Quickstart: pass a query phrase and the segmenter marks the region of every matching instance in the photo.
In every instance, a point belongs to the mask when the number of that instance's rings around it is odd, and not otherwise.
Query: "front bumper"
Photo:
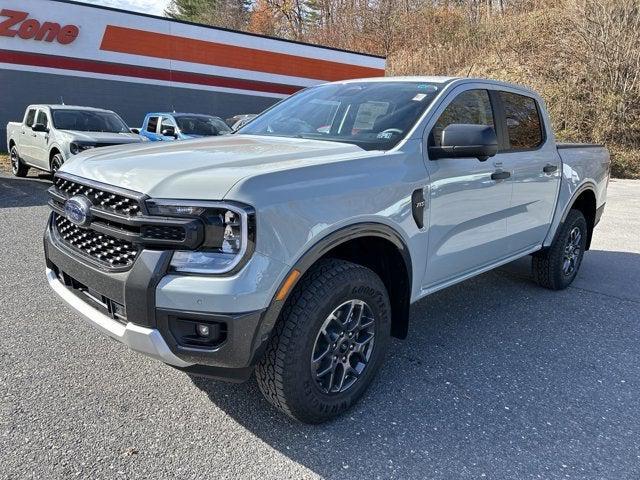
[[[50,222],[43,238],[47,268],[46,273],[49,284],[63,300],[81,314],[89,324],[132,349],[180,369],[227,380],[242,381],[249,377],[260,356],[275,320],[273,309],[268,308],[273,295],[271,291],[285,266],[256,254],[237,275],[225,278],[166,275],[171,251],[143,250],[129,271],[112,272],[103,270],[85,261],[82,256],[65,245],[57,235]],[[180,322],[205,323],[216,326],[225,334],[215,345],[202,346],[187,342],[177,326]]]
[[[135,351],[139,352],[173,366],[184,368],[194,365],[179,358],[171,351],[158,330],[137,325],[131,322],[124,324],[106,315],[79,298],[59,280],[57,275],[52,269],[46,268],[46,274],[49,285],[63,300],[77,311],[89,324]]]

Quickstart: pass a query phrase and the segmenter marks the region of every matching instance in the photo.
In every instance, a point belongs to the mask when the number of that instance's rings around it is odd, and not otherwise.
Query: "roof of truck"
[[[69,110],[79,110],[94,111],[111,112],[111,110],[101,108],[82,106],[71,105],[59,104],[34,104],[27,107],[28,108],[41,108],[46,107],[55,109],[60,110],[68,109]]]
[[[148,116],[183,116],[187,115],[192,116],[203,116],[219,118],[221,117],[212,114],[200,113],[173,112],[150,112],[145,115]]]
[[[469,77],[433,76],[393,76],[389,77],[372,77],[357,79],[342,80],[328,83],[343,83],[384,82],[415,82],[432,83],[444,85],[454,83],[469,83],[478,82],[483,83],[520,90],[537,96],[536,92],[527,86],[513,83],[486,78]]]

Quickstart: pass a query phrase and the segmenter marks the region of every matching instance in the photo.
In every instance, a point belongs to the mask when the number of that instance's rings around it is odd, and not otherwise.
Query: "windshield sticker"
[[[420,93],[414,96],[412,100],[415,101],[420,101],[424,100],[427,96],[426,94]]]
[[[428,93],[433,93],[437,92],[438,89],[439,88],[434,85],[422,84],[423,85],[418,85],[418,87],[417,88]]]

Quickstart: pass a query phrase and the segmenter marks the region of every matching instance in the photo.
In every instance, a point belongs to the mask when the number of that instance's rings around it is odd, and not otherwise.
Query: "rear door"
[[[511,201],[512,183],[500,154],[481,162],[476,158],[442,158],[432,161],[427,159],[426,164],[430,178],[430,189],[428,197],[430,216],[427,265],[423,287],[427,289],[436,289],[491,264],[509,255],[509,248],[507,240],[507,218]],[[446,126],[457,123],[485,125],[496,128],[497,115],[492,100],[494,96],[484,89],[469,89],[457,94],[444,109],[440,107],[435,113],[436,121],[431,129],[427,124],[428,146],[439,146],[441,139],[442,131]],[[496,179],[491,177],[497,172],[505,173]],[[501,132],[497,130],[498,138],[501,141]]]
[[[560,169],[560,159],[553,139],[547,133],[549,128],[542,113],[542,109],[535,98],[515,92],[499,91],[500,108],[502,115],[506,141],[505,149],[499,154],[509,163],[513,177],[513,189],[511,215],[507,218],[507,230],[510,244],[509,248],[514,252],[524,251],[541,244],[546,236],[551,222],[559,187]]]
[[[35,135],[32,137],[33,145],[33,160],[35,165],[43,169],[49,169],[49,153],[48,149],[49,137],[49,131],[44,132],[31,132]],[[48,129],[50,126],[48,115],[45,109],[40,108],[38,111],[35,123],[43,124]]]

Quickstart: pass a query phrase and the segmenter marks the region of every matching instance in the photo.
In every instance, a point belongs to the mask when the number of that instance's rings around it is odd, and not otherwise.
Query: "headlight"
[[[79,142],[73,142],[71,143],[70,144],[70,152],[73,156],[74,155],[78,154],[85,150],[93,148],[95,148],[95,144]]]
[[[158,200],[152,199],[146,201],[149,214],[173,217],[195,217],[203,220],[205,234],[203,243],[198,250],[180,250],[174,252],[170,265],[173,271],[185,273],[210,274],[218,274],[230,272],[246,259],[253,249],[255,241],[255,215],[252,208],[244,205],[224,202],[207,202],[167,200]]]

